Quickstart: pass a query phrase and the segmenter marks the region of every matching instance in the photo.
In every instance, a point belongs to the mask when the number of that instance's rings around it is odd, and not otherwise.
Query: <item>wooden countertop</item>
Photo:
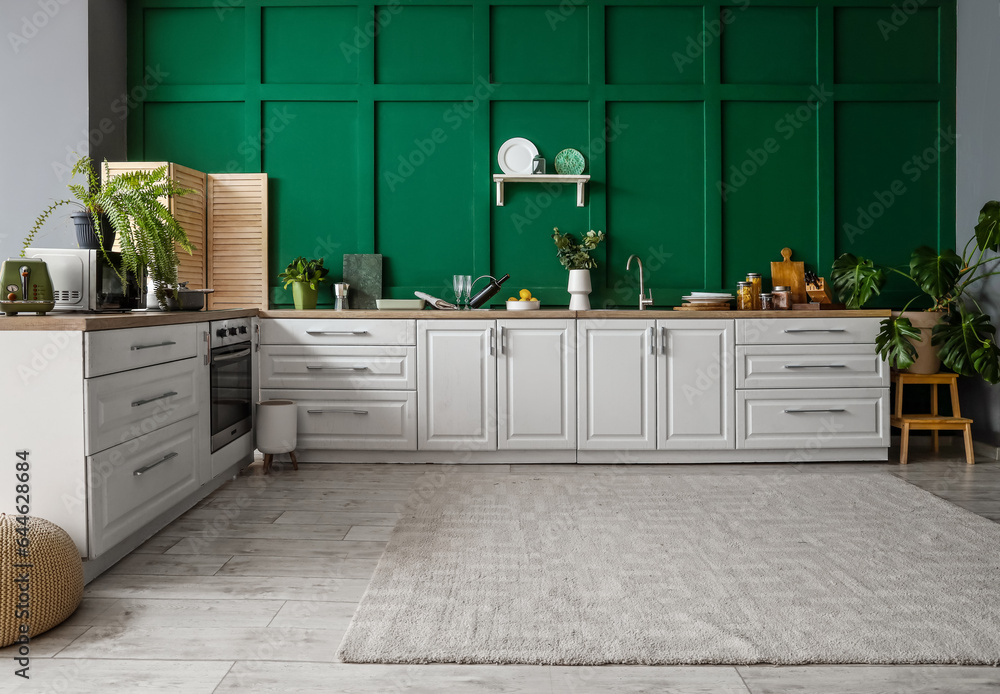
[[[891,315],[891,310],[860,310],[818,311],[797,310],[775,311],[682,311],[656,309],[643,311],[633,310],[605,310],[573,311],[562,309],[545,309],[526,311],[510,311],[500,308],[496,309],[462,310],[437,310],[433,309],[388,311],[368,310],[353,310],[339,311],[319,309],[302,311],[281,309],[260,311],[259,316],[263,318],[298,319],[424,319],[465,320],[507,318],[528,319],[597,319],[606,318],[621,319],[625,318],[646,319],[717,319],[721,318],[752,319],[835,318],[855,318],[868,317],[885,318]]]
[[[407,310],[397,311],[357,310],[336,311],[323,309],[302,311],[289,309],[263,310],[249,308],[207,311],[137,312],[114,314],[94,314],[53,312],[40,317],[34,314],[21,314],[14,316],[0,316],[0,331],[91,331],[182,324],[254,316],[275,319],[423,319],[440,320],[513,319],[727,319],[753,319],[758,320],[808,318],[886,318],[892,314],[889,310],[808,311],[804,310],[775,311],[679,311],[656,309],[642,311],[634,310],[606,310],[572,311],[564,309],[545,309],[529,311],[508,311],[502,308],[492,309],[452,311],[428,309],[416,311]]]
[[[217,320],[224,320],[257,315],[257,308],[203,311],[177,311],[163,312],[159,311],[97,314],[57,312],[52,312],[42,316],[32,314],[20,314],[12,316],[0,315],[0,331],[93,331],[182,324]]]

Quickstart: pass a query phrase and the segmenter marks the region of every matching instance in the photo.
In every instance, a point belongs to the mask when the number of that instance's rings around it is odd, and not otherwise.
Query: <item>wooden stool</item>
[[[963,430],[966,457],[968,465],[975,463],[971,426],[974,420],[961,417],[957,385],[958,373],[915,374],[893,371],[890,379],[897,385],[894,415],[890,419],[891,426],[901,428],[900,464],[906,464],[908,456],[909,436],[911,430],[930,430],[932,434],[932,444],[934,453],[939,452],[939,430]],[[931,384],[931,414],[912,414],[904,415],[902,411],[903,397],[903,387],[907,384]],[[953,417],[943,417],[938,415],[938,385],[948,384],[950,389]]]

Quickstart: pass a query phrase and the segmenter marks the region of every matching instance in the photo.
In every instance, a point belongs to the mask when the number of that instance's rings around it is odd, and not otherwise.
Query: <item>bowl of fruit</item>
[[[521,289],[519,293],[520,298],[510,297],[506,302],[506,306],[507,310],[536,310],[540,309],[540,301],[532,296],[530,291],[526,289]]]

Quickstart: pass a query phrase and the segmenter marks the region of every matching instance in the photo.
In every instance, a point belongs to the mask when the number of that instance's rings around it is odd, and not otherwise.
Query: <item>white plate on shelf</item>
[[[516,311],[535,310],[540,309],[540,301],[536,300],[526,301],[512,301],[508,300],[506,303],[506,310]]]
[[[533,160],[539,153],[537,147],[527,139],[519,137],[515,137],[504,142],[499,149],[497,158],[499,166],[504,173],[510,175],[532,175]]]
[[[733,297],[733,294],[729,292],[703,292],[693,291],[690,294],[691,297],[708,298]]]

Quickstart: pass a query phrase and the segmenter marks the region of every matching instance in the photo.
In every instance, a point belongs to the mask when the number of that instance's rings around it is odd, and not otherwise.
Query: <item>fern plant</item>
[[[40,214],[25,239],[24,249],[29,247],[38,231],[55,210],[66,204],[81,206],[91,214],[97,238],[102,239],[102,213],[118,233],[122,267],[113,265],[124,284],[128,273],[140,278],[144,268],[153,282],[158,302],[165,306],[167,290],[177,284],[178,248],[192,254],[194,248],[185,232],[164,203],[169,196],[179,196],[194,192],[180,186],[167,176],[167,167],[163,166],[151,171],[130,171],[111,176],[108,161],[104,162],[106,183],[101,185],[90,158],[84,156],[74,164],[72,176],[83,175],[84,183],[72,183],[67,186],[76,199],[56,201]],[[107,250],[102,244],[102,253],[107,256]]]

